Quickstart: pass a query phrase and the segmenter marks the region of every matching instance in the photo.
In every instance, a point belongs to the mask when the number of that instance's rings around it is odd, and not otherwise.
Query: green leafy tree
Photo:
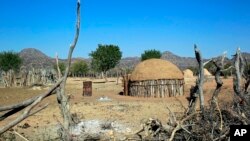
[[[22,62],[22,60],[18,54],[19,53],[16,53],[12,51],[3,51],[5,52],[0,52],[0,70],[7,71],[11,69],[15,71],[18,71],[20,69]]]
[[[71,68],[71,72],[75,74],[82,74],[87,73],[89,69],[88,70],[88,66],[86,62],[84,61],[78,61],[74,63],[73,63]]]
[[[118,46],[114,45],[105,45],[99,44],[97,49],[95,50],[97,51],[92,51],[89,55],[91,56],[92,60],[91,65],[92,69],[93,69],[98,72],[101,72],[105,74],[108,70],[114,68],[119,62],[122,56],[122,52],[120,50]]]
[[[230,66],[231,66],[233,65],[229,62],[224,65],[224,69],[227,69],[229,70],[223,71],[222,76],[223,74],[224,78],[228,78],[228,76],[231,76],[232,70],[233,69],[228,69]]]
[[[62,74],[64,74],[66,67],[65,63],[61,62],[58,62],[58,64],[60,70]],[[54,66],[54,68],[57,72],[57,65],[55,63]]]
[[[141,61],[142,61],[153,58],[161,58],[162,55],[160,51],[154,49],[152,50],[145,50],[143,54],[141,54]]]

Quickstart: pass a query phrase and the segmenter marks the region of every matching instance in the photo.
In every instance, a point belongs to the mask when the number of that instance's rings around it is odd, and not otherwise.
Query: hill
[[[247,61],[248,62],[250,62],[250,53],[244,52],[243,51],[242,55]],[[249,64],[250,64],[250,63],[249,63]]]
[[[195,58],[191,57],[181,57],[174,54],[168,51],[165,52],[164,51],[161,58],[165,60],[167,60],[178,66],[179,68],[184,69],[190,67],[195,67],[197,64],[197,62]]]
[[[118,67],[122,68],[131,69],[135,67],[140,61],[140,58],[138,57],[125,57],[127,58],[123,58],[121,59],[119,65],[118,63]]]
[[[53,67],[54,63],[55,63],[55,59],[48,56],[42,52],[36,49],[32,48],[25,48],[27,49],[23,49],[19,54],[20,56],[23,60],[23,65],[27,67],[28,68],[33,68],[31,67],[38,68],[48,68]],[[176,55],[171,52],[167,51],[163,52],[161,59],[167,60],[175,64],[182,69],[184,69],[190,67],[195,67],[197,66],[197,62],[195,58],[193,57],[183,57]],[[119,64],[117,65],[119,66],[117,67],[130,69],[137,65],[140,61],[140,57],[125,57],[127,58],[122,58]],[[72,62],[79,61],[77,60],[82,60],[86,61],[90,66],[91,59],[89,58],[83,58],[77,57],[79,58],[72,58]],[[243,52],[242,55],[242,56],[248,60],[249,63],[250,59],[250,53]],[[65,59],[60,59],[58,60],[66,63],[67,60]],[[230,59],[230,63],[231,62],[234,60]],[[204,59],[204,61],[208,60],[209,59]],[[226,59],[226,61],[229,61],[229,59]]]
[[[19,55],[23,60],[23,66],[27,67],[28,68],[33,68],[31,67],[38,68],[49,68],[53,66],[54,62],[52,58],[46,55],[42,52],[39,50],[32,48],[25,48],[27,49],[23,49],[19,54]]]

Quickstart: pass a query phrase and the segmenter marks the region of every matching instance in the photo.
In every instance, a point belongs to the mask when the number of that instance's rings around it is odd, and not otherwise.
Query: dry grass
[[[72,113],[78,113],[78,115],[82,115],[80,120],[89,120],[93,119],[100,120],[113,120],[118,121],[129,127],[133,131],[140,129],[140,124],[142,119],[146,119],[150,117],[157,118],[163,122],[163,124],[167,122],[168,114],[167,105],[171,110],[172,112],[179,113],[185,112],[183,106],[187,108],[188,102],[186,98],[189,96],[189,89],[194,82],[190,82],[185,85],[185,95],[177,98],[172,97],[168,98],[143,98],[122,96],[118,94],[123,90],[122,84],[116,85],[116,78],[110,79],[110,82],[104,83],[93,83],[93,95],[90,97],[82,97],[82,82],[91,79],[81,78],[69,78],[67,82],[66,93],[70,95],[71,99],[71,109]],[[43,140],[43,136],[45,132],[49,134],[50,138],[56,138],[56,128],[57,122],[55,117],[61,120],[60,111],[58,107],[55,94],[42,102],[42,104],[49,102],[50,103],[49,107],[37,114],[28,118],[15,127],[14,128],[15,130],[29,139],[34,140]],[[18,102],[46,91],[46,87],[41,90],[33,90],[29,88],[0,88],[0,101],[1,105],[9,104]],[[220,95],[219,96],[219,104],[227,103],[231,101],[233,92],[232,87],[232,78],[228,79],[224,79],[224,84]],[[216,84],[213,81],[205,83],[204,88],[205,103],[207,106],[211,97]],[[102,96],[106,96],[113,100],[109,102],[100,102],[96,100]],[[5,121],[0,123],[1,126],[16,117],[12,116]],[[30,125],[30,127],[25,129],[19,127],[26,123]],[[96,82],[102,80],[91,80]]]
[[[183,75],[181,71],[177,66],[170,62],[165,60],[159,59],[148,59],[138,64],[135,68],[130,77],[131,81],[136,81],[149,80],[168,79],[184,79]]]
[[[183,71],[184,77],[185,78],[193,78],[194,77],[193,72],[189,69],[187,69]]]

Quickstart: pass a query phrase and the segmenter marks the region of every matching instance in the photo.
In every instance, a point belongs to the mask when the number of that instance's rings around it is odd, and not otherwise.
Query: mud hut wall
[[[129,89],[128,91],[129,85],[129,76],[128,75],[124,75],[122,81],[123,79],[123,81],[124,95],[127,96],[128,96],[128,95],[129,91],[128,93]]]
[[[129,87],[129,94],[130,96],[145,97],[170,97],[183,95],[184,87],[184,80],[147,80],[145,81],[136,81],[130,82]]]

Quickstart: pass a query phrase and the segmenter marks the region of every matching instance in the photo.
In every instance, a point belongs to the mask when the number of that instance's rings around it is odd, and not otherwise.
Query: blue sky
[[[250,1],[246,0],[81,0],[81,27],[79,41],[74,52],[73,56],[87,58],[89,53],[97,48],[97,44],[113,44],[118,45],[123,53],[123,57],[134,56],[139,56],[144,50],[155,49],[162,51],[170,51],[181,56],[194,56],[193,45],[195,42],[201,50],[205,58],[213,57],[219,55],[224,51],[228,51],[228,56],[232,55],[239,46],[243,52],[250,52]],[[8,50],[19,51],[25,48],[36,48],[54,58],[56,52],[58,52],[60,58],[66,58],[68,52],[69,46],[73,39],[75,29],[76,13],[76,0],[0,0],[0,51]]]

